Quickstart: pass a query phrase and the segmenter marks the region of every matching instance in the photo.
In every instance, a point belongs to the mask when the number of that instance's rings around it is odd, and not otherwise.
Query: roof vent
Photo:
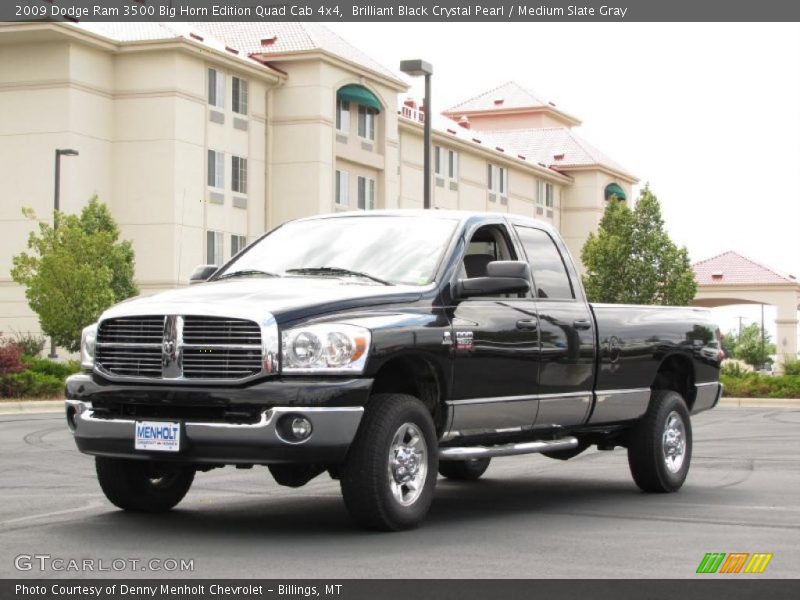
[[[524,155],[518,154],[517,157],[522,160],[526,160],[526,157]]]
[[[266,38],[262,38],[260,42],[262,47],[263,46],[269,46],[275,43],[277,39],[277,36],[271,36],[273,37]]]
[[[472,141],[476,143],[480,144],[482,143],[480,139],[476,138],[472,138]]]
[[[564,158],[566,156],[562,153],[563,154],[557,154],[553,156],[553,159],[556,161],[562,161]]]
[[[190,37],[198,41],[204,41],[204,38],[198,34],[194,32],[190,32]]]
[[[458,121],[458,125],[466,129],[470,129],[471,125],[467,116],[463,114]]]
[[[238,55],[240,51],[229,46],[225,46],[225,50],[229,52]]]
[[[449,134],[456,135],[457,133],[458,132],[452,129],[448,128],[446,130]]]
[[[504,149],[501,147],[497,146],[495,149],[500,152],[504,152]]]
[[[495,106],[499,106],[503,105],[504,102],[504,98],[495,98],[493,102]]]
[[[556,107],[556,104],[552,102],[548,102],[549,105],[553,107]]]
[[[716,271],[711,274],[713,280],[722,280],[724,275],[722,271]]]

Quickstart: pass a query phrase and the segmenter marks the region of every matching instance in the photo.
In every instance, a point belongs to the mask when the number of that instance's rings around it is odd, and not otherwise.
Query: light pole
[[[60,209],[60,161],[62,156],[74,157],[79,155],[79,151],[72,149],[55,149],[55,174],[54,197],[54,206],[53,225],[54,233],[58,227],[58,219],[57,215]],[[51,336],[51,344],[49,358],[53,359],[57,359],[56,346],[54,341]]]
[[[431,183],[431,77],[433,73],[432,65],[425,61],[418,59],[401,61],[400,66],[400,70],[407,75],[415,77],[421,76],[425,76],[425,96],[423,102],[424,116],[424,180],[425,186],[423,200],[423,207],[427,209],[431,208],[431,191],[432,187]]]

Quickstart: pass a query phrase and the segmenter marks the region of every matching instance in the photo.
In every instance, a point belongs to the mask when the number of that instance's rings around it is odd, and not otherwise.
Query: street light
[[[55,175],[54,198],[54,206],[53,227],[54,231],[57,230],[58,224],[57,214],[60,209],[60,160],[62,156],[72,157],[80,155],[78,151],[73,149],[55,149]],[[57,359],[56,346],[54,341],[51,337],[51,344],[49,358],[53,359]]]
[[[431,208],[431,92],[431,77],[433,73],[432,65],[425,61],[418,59],[413,60],[405,60],[400,62],[400,70],[407,75],[414,77],[425,76],[425,94],[423,102],[424,116],[424,181],[425,185],[423,201],[423,205],[425,209]]]

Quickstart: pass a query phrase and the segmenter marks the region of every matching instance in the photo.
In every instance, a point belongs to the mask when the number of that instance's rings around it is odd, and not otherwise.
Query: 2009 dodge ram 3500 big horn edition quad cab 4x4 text
[[[290,222],[266,234],[221,267],[203,266],[192,276],[197,285],[127,301],[108,309],[82,336],[82,373],[67,380],[67,421],[80,451],[94,455],[100,485],[111,503],[126,510],[165,511],[180,503],[197,472],[223,466],[267,465],[277,483],[297,488],[325,471],[340,482],[346,507],[354,520],[365,527],[391,530],[411,527],[423,521],[431,503],[438,474],[460,480],[478,479],[494,457],[538,452],[555,459],[569,459],[594,444],[603,449],[626,447],[635,484],[649,493],[678,491],[687,476],[692,450],[690,415],[713,407],[720,398],[718,332],[705,309],[588,304],[571,258],[557,232],[539,221],[511,215],[433,211],[369,211],[316,217]]]

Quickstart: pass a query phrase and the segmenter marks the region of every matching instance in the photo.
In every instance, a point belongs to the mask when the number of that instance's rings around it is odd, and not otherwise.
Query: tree
[[[94,196],[78,216],[56,213],[58,229],[40,221],[38,231],[31,232],[28,239],[28,251],[13,257],[12,279],[26,288],[25,294],[30,307],[39,317],[42,330],[59,345],[73,352],[79,350],[81,331],[83,327],[95,321],[106,308],[138,293],[134,280],[134,253],[129,241],[119,241],[119,230],[107,207]],[[29,209],[24,209],[23,214],[33,216]]]
[[[743,327],[740,335],[736,338],[735,353],[736,358],[744,361],[754,367],[759,368],[766,363],[771,361],[770,355],[774,354],[776,350],[775,344],[771,343],[771,337],[768,332],[764,331],[763,344],[763,352],[762,349],[762,331],[760,325],[755,322]]]
[[[736,346],[738,342],[738,333],[734,331],[730,331],[722,337],[721,342],[722,350],[724,351],[726,358],[737,358],[736,353]]]
[[[686,247],[676,247],[664,229],[664,223],[657,198],[646,185],[632,211],[624,202],[610,200],[607,205],[597,233],[590,234],[580,254],[586,271],[583,281],[589,301],[596,302],[673,305],[688,305],[695,296],[697,287]]]

